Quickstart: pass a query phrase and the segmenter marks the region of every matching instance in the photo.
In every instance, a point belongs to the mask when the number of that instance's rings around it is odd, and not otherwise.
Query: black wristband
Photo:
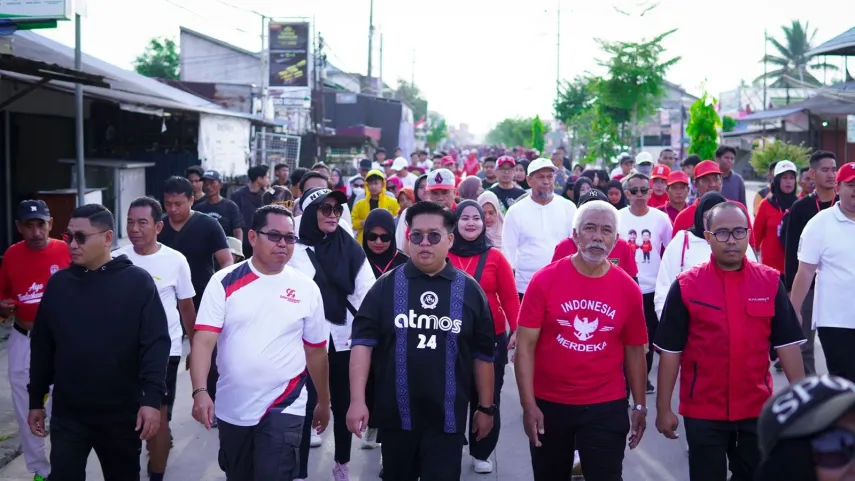
[[[207,388],[203,387],[204,388],[199,388],[193,391],[191,397],[195,398],[196,395],[201,392],[207,392]]]

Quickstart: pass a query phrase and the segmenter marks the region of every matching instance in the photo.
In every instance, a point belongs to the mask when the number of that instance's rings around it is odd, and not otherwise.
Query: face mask
[[[652,171],[652,165],[648,164],[644,164],[642,165],[638,165],[637,167],[637,171],[642,174],[647,175],[649,176]]]
[[[365,194],[365,189],[363,188],[355,188],[357,187],[353,188],[353,192],[357,197]]]

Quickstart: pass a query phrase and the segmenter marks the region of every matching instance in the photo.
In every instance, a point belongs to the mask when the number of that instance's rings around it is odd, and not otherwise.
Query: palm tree
[[[767,54],[760,62],[766,62],[775,68],[758,77],[754,82],[762,82],[773,80],[769,87],[778,88],[802,87],[806,84],[818,86],[823,84],[807,70],[809,69],[817,69],[838,70],[837,66],[818,61],[809,64],[811,58],[806,54],[812,49],[817,29],[810,30],[809,22],[802,23],[798,20],[793,20],[791,24],[782,26],[784,37],[783,43],[769,36],[768,40],[777,51],[778,55]]]

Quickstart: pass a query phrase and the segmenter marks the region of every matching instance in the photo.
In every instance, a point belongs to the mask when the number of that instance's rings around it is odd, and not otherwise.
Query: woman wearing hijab
[[[628,206],[628,201],[625,195],[623,184],[618,180],[611,180],[607,182],[605,192],[608,197],[608,201],[618,210]]]
[[[401,222],[400,219],[405,219],[407,209],[402,207],[398,214],[398,220],[394,233],[397,246],[406,246],[406,222]],[[427,181],[427,174],[420,176],[415,182],[413,191],[414,197],[414,203],[424,200],[428,200],[426,189]]]
[[[573,189],[574,202],[578,205],[581,200],[586,193],[594,188],[592,180],[587,176],[582,175],[578,178],[575,183]]]
[[[484,190],[482,184],[481,179],[475,176],[469,176],[461,181],[457,188],[460,200],[476,200],[479,195]]]
[[[348,463],[350,459],[352,436],[346,425],[346,415],[350,398],[349,377],[350,341],[353,318],[365,295],[375,282],[375,277],[364,250],[351,235],[338,225],[347,200],[344,192],[322,188],[313,188],[306,191],[300,199],[302,214],[298,228],[299,241],[295,246],[289,265],[315,281],[322,294],[326,319],[331,325],[330,342],[328,342],[330,401],[335,422],[333,426],[335,445],[333,479],[349,479]],[[319,438],[311,439],[311,422],[305,422],[300,449],[300,472],[297,478],[307,478],[308,455],[310,445],[320,445]],[[311,420],[318,398],[310,378],[307,382],[308,398],[306,404],[306,418]]]
[[[500,204],[497,195],[489,190],[482,193],[477,199],[484,212],[484,222],[486,226],[486,232],[488,240],[495,249],[501,249],[502,245],[502,230],[504,221],[504,217],[499,206]]]
[[[770,195],[761,201],[754,220],[753,233],[756,245],[760,251],[762,263],[777,270],[783,275],[785,263],[783,240],[780,232],[784,214],[798,198],[796,193],[798,169],[794,163],[784,159],[776,164]]]
[[[494,404],[499,407],[505,367],[508,361],[508,350],[515,346],[515,334],[520,305],[512,268],[499,249],[493,248],[487,237],[487,231],[484,220],[484,212],[478,201],[466,200],[458,204],[455,212],[457,219],[453,232],[454,238],[448,257],[453,266],[474,277],[479,283],[487,297],[495,326],[495,359]],[[500,410],[497,408],[493,420],[493,428],[485,438],[477,440],[471,435],[469,441],[469,451],[473,458],[475,473],[490,473],[494,469],[489,458],[497,444],[501,425]],[[476,413],[476,402],[470,402],[470,418]],[[473,394],[477,393],[474,380],[471,389]],[[510,329],[510,342],[507,336]]]
[[[565,184],[561,194],[561,196],[572,202],[576,204],[575,197],[574,199],[575,191],[575,184],[578,179],[577,177],[570,177]]]
[[[514,181],[523,189],[529,192],[530,187],[527,181],[527,171],[530,161],[526,159],[518,160],[515,166],[515,176]]]
[[[408,258],[403,252],[399,251],[394,237],[395,219],[389,212],[383,209],[376,209],[367,216],[365,223],[366,235],[363,239],[363,249],[376,279],[382,275],[398,266],[407,262]]]
[[[695,266],[709,261],[712,253],[710,246],[704,237],[706,218],[706,213],[716,205],[727,202],[727,199],[718,192],[713,191],[706,194],[701,198],[695,213],[694,224],[691,229],[677,232],[666,248],[662,256],[657,278],[654,297],[654,304],[657,315],[661,317],[666,297],[671,286],[677,275]],[[752,261],[757,261],[752,249],[748,249],[746,257]]]

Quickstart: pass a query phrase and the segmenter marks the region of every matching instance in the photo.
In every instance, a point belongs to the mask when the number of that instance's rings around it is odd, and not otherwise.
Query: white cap
[[[553,172],[557,170],[553,163],[550,159],[541,158],[537,158],[529,163],[527,174],[529,176],[533,175],[533,173],[539,170],[547,168],[552,168]]]
[[[383,170],[383,168],[380,163],[376,162],[372,162],[372,165],[371,170]]]
[[[231,253],[235,255],[239,256],[243,258],[244,256],[243,252],[242,241],[236,238],[232,237],[226,237],[228,247]]]
[[[403,157],[397,157],[392,164],[391,169],[395,171],[405,170],[409,167],[409,162]]]
[[[781,174],[785,172],[792,172],[798,176],[798,169],[796,165],[792,161],[786,160],[782,160],[777,163],[774,169],[774,178]]]
[[[653,158],[651,154],[647,152],[642,152],[638,154],[637,154],[635,158],[635,162],[637,165],[644,164],[653,164]]]

